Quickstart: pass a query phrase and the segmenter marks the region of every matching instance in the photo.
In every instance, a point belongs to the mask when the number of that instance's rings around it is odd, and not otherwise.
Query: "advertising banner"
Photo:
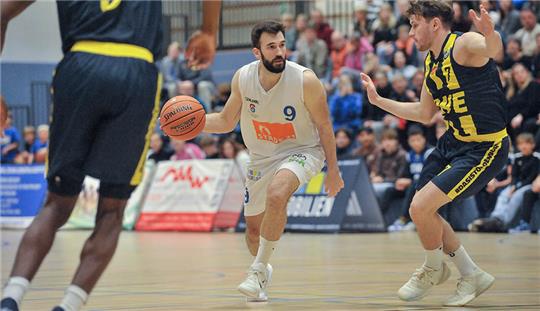
[[[31,222],[40,209],[44,201],[47,189],[47,184],[44,175],[45,169],[43,165],[3,165],[0,166],[0,204],[1,208],[0,217],[2,228],[26,228]]]
[[[233,160],[200,160],[164,161],[159,163],[143,207],[141,215],[136,225],[136,230],[161,230],[184,231],[208,231],[212,230],[216,217],[226,193],[236,187],[240,187],[238,191],[242,193],[241,183],[237,173],[232,174],[237,168]],[[241,195],[231,195],[226,201],[238,196],[237,209],[239,213],[242,200]],[[235,203],[231,203],[231,212],[233,212]]]

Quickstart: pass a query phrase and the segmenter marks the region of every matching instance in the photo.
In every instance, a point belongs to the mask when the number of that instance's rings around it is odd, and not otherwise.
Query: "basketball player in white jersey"
[[[224,108],[220,113],[207,114],[204,132],[212,133],[226,133],[232,131],[240,120],[242,135],[250,156],[247,173],[244,212],[246,223],[246,240],[249,251],[255,258],[249,269],[247,279],[239,285],[238,290],[248,297],[248,301],[267,301],[266,291],[272,271],[269,261],[284,230],[287,219],[287,204],[289,199],[302,183],[306,183],[321,170],[326,159],[327,173],[324,185],[329,197],[335,196],[344,185],[339,173],[336,156],[336,146],[324,88],[314,72],[295,63],[285,60],[285,47],[284,28],[280,23],[272,21],[258,23],[252,30],[251,35],[254,55],[258,60],[244,66],[236,72],[232,80],[231,95]]]

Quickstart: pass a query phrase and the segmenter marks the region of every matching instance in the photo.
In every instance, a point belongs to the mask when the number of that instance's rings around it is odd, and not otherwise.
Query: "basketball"
[[[161,130],[168,136],[175,140],[190,140],[197,136],[204,128],[206,120],[206,113],[203,107],[195,98],[188,96],[177,96],[168,100],[164,105],[161,111],[160,116]]]

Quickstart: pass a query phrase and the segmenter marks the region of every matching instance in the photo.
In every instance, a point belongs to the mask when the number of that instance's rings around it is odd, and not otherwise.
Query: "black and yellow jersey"
[[[68,52],[76,42],[85,41],[92,41],[122,43],[143,47],[152,53],[155,60],[161,53],[162,25],[162,8],[161,1],[136,1],[114,0],[86,1],[63,1],[57,1],[59,21],[62,41],[62,48],[64,53]]]
[[[433,98],[435,103],[442,112],[448,130],[457,140],[478,142],[499,140],[506,136],[506,101],[495,62],[491,58],[483,67],[466,67],[458,64],[453,57],[453,51],[456,40],[460,34],[456,33],[450,33],[443,44],[443,48],[437,59],[430,50],[425,60],[425,84],[426,88]]]

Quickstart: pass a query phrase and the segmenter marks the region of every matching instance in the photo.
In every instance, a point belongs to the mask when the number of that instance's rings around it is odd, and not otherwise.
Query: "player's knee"
[[[411,219],[415,222],[416,222],[422,218],[425,214],[425,211],[422,207],[417,200],[413,200],[411,203],[409,210],[409,212]]]
[[[269,208],[277,208],[282,209],[286,208],[287,202],[289,198],[287,194],[283,192],[282,188],[279,187],[275,185],[271,185],[268,187],[267,194],[267,204]]]

